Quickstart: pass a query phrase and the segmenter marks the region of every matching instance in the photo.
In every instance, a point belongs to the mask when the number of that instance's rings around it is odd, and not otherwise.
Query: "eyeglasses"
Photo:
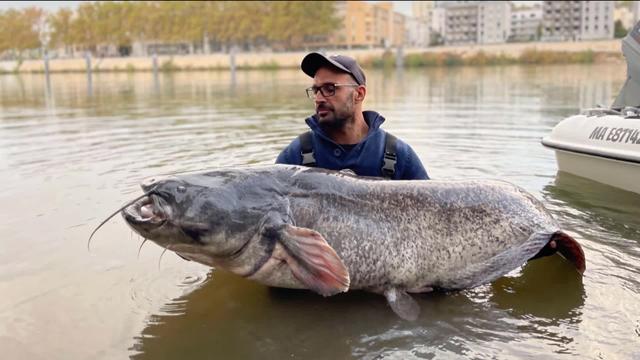
[[[357,87],[360,85],[354,84],[324,84],[320,86],[315,86],[315,85],[311,87],[306,89],[306,93],[309,99],[314,99],[319,90],[323,97],[329,97],[335,95],[336,89],[338,87]]]

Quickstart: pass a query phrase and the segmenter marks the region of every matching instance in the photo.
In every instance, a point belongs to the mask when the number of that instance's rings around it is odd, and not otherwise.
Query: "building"
[[[451,45],[470,44],[480,44],[501,43],[506,42],[510,34],[511,24],[511,6],[509,2],[503,1],[451,1],[449,2],[437,2],[436,6],[444,10],[445,18],[444,36],[445,44]]]
[[[431,43],[440,43],[444,41],[444,37],[446,25],[446,9],[441,7],[434,7],[432,10],[430,23]]]
[[[403,46],[406,42],[407,16],[397,12],[390,11],[392,23],[391,24],[389,37],[391,41],[385,47],[393,46],[394,47],[399,47]]]
[[[405,44],[406,30],[406,20],[404,15],[394,12],[392,2],[386,2],[368,3],[364,1],[336,1],[336,7],[337,15],[343,19],[343,27],[331,37],[326,46],[342,48],[363,48],[380,47],[401,46]]]
[[[538,5],[539,6],[527,7],[520,7],[512,9],[511,14],[511,33],[508,40],[512,42],[516,42],[535,41],[540,39],[542,32],[542,28],[543,12],[542,7]]]
[[[434,7],[434,1],[412,1],[412,11],[413,17],[420,19],[425,20],[429,23],[431,22],[431,18]]]
[[[582,19],[583,19],[581,40],[604,39],[612,39],[614,36],[614,26],[613,11],[615,6],[615,2],[603,1],[583,1],[581,4],[583,8]]]
[[[430,1],[412,1],[412,12],[414,17],[428,23],[429,43],[431,45],[443,43],[444,39],[446,16],[446,12],[443,6],[446,2]]]
[[[449,45],[468,44],[473,44],[478,42],[478,6],[476,1],[454,1],[450,2],[440,2],[439,6],[443,8],[445,13],[445,26],[444,35],[445,44]]]
[[[509,2],[505,1],[482,1],[478,3],[478,43],[482,44],[503,43],[507,41],[511,32],[511,6]]]
[[[407,45],[413,47],[425,47],[431,45],[432,22],[432,18],[434,6],[434,1],[414,1],[411,3],[412,7],[412,11],[413,19],[407,19],[407,35],[406,37]]]
[[[424,19],[419,18],[415,17],[407,17],[406,20],[406,28],[405,45],[408,47],[428,47],[430,44],[430,34],[429,23]]]
[[[569,41],[584,40],[609,39],[613,38],[614,28],[613,9],[614,11],[614,2],[604,1],[543,1],[543,20],[542,39],[546,41]]]

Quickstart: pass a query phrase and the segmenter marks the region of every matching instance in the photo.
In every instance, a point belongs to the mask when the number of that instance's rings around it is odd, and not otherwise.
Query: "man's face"
[[[335,128],[341,128],[354,117],[356,101],[355,97],[357,85],[353,78],[348,73],[337,72],[327,68],[319,68],[314,77],[314,86],[319,87],[328,84],[352,84],[355,86],[339,86],[335,87],[335,95],[325,97],[319,90],[315,96],[315,108],[317,117],[319,120],[320,125]]]

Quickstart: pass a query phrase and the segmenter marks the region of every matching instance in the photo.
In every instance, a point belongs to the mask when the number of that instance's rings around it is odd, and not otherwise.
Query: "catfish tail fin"
[[[574,265],[577,271],[581,274],[583,274],[586,268],[586,263],[584,253],[579,243],[565,232],[557,231],[551,235],[548,243],[533,257],[529,260],[552,255],[558,253]],[[555,243],[555,247],[550,244]]]

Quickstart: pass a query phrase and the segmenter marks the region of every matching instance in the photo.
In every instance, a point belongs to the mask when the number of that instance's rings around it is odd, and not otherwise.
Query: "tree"
[[[49,16],[48,19],[52,29],[51,40],[51,46],[64,46],[67,53],[69,48],[73,43],[73,37],[71,25],[73,12],[67,8],[62,8],[57,12]]]
[[[0,52],[10,50],[14,50],[19,58],[21,58],[25,50],[38,49],[41,47],[40,34],[42,28],[44,16],[43,10],[35,7],[31,7],[21,10],[9,9],[0,16]]]
[[[300,46],[304,41],[306,37],[313,36],[328,35],[335,32],[336,28],[340,27],[340,20],[335,13],[335,5],[333,1],[289,1],[285,2],[272,2],[269,16],[266,16],[266,34],[268,39],[277,42],[281,42],[287,48],[295,48]],[[313,18],[313,22],[308,20]]]
[[[71,36],[75,45],[76,44],[82,46],[86,49],[91,49],[96,47],[100,40],[98,37],[96,26],[97,18],[97,8],[95,4],[87,2],[79,5],[76,11],[76,16],[71,25]]]
[[[38,35],[47,34],[46,28],[51,25],[53,46],[80,46],[92,51],[99,45],[112,45],[120,48],[131,46],[134,41],[200,44],[207,44],[211,41],[228,46],[240,45],[245,46],[267,43],[289,49],[298,48],[314,40],[326,38],[333,34],[340,35],[341,19],[337,18],[333,1],[324,2],[294,1],[283,2],[245,1],[239,2],[219,1],[186,2],[180,1],[97,1],[81,3],[75,11],[63,9],[44,18],[42,9],[32,8],[23,11],[11,10],[0,12],[0,50],[38,48],[46,36],[39,40]]]
[[[621,38],[625,36],[628,32],[628,31],[623,25],[621,20],[616,20],[614,26],[614,37],[617,38]]]

